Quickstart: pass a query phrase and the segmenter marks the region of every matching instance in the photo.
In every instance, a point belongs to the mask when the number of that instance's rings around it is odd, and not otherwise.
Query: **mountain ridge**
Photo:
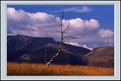
[[[10,61],[29,62],[35,62],[44,63],[44,59],[42,58],[44,58],[45,50],[45,42],[46,38],[44,37],[32,37],[20,35],[16,35],[18,36],[8,36],[7,44],[8,52],[7,51],[8,55],[8,59],[6,60]],[[85,66],[84,62],[86,63],[84,59],[83,61],[83,55],[84,55],[91,51],[87,49],[86,48],[74,46],[67,44],[63,43],[63,48],[60,55],[57,58],[53,59],[57,61],[53,61],[53,63],[62,64],[84,64]],[[49,60],[51,58],[56,54],[60,44],[60,42],[57,42],[53,39],[49,37],[48,39],[47,37],[48,42],[47,43],[47,49],[48,55],[47,59]],[[25,59],[23,58],[27,58],[29,57],[34,60],[27,61],[29,60]],[[36,60],[37,56],[38,57],[40,57],[40,59]],[[34,58],[35,56],[36,58]]]
[[[7,43],[7,59],[8,63],[9,61],[21,63],[21,62],[36,63],[45,63],[44,54],[45,56],[45,49],[47,49],[47,56],[46,58],[48,62],[58,51],[58,47],[59,49],[60,42],[56,42],[53,38],[48,37],[48,42],[45,47],[45,42],[46,38],[44,37],[30,37],[28,36],[19,35],[15,36],[8,36]],[[52,62],[52,64],[59,64],[64,65],[62,64],[79,65],[91,66],[108,67],[114,67],[114,46],[106,46],[94,48],[93,50],[89,50],[85,48],[71,45],[63,43],[63,46],[61,52]]]

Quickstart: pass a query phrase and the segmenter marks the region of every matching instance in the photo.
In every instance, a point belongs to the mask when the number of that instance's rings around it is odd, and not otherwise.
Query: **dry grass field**
[[[46,76],[51,75],[49,76],[54,75],[52,76],[56,75],[55,76],[61,75],[66,76],[66,75],[73,76],[77,76],[75,75],[82,76],[113,76],[114,74],[114,69],[112,68],[104,68],[100,67],[88,66],[80,66],[64,65],[50,65],[49,69],[47,71],[45,68],[46,65],[44,64],[37,64],[21,63],[22,64],[14,63],[8,63],[7,66],[7,73],[8,77],[10,75],[15,75],[13,76],[18,75],[16,76],[21,75],[21,76],[24,75],[29,75],[33,76],[36,75],[41,76],[48,75]]]

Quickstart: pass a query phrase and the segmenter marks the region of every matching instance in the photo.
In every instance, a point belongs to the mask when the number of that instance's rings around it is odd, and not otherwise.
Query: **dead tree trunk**
[[[46,37],[45,42],[45,53],[44,58],[46,65],[47,63],[47,32],[45,36]]]
[[[64,34],[69,31],[69,22],[66,28],[64,29],[63,30],[63,25],[62,21],[64,18],[64,11],[62,14],[61,21],[61,25],[60,23],[61,28],[59,34],[60,32],[60,44],[58,50],[58,51],[47,63],[47,60],[45,60],[46,62],[46,69],[48,69],[51,63],[61,52],[63,46],[63,42],[65,41],[63,41],[66,37],[65,38]],[[45,49],[45,51],[45,59],[47,54],[46,53],[47,53],[47,49]],[[47,35],[46,36],[47,38]]]

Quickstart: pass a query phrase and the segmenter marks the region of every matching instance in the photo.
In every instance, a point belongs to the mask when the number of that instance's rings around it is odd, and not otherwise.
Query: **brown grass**
[[[7,75],[34,75],[32,76],[37,75],[55,75],[55,76],[59,75],[63,76],[61,75],[65,76],[63,75],[69,75],[73,76],[73,75],[88,76],[113,76],[114,74],[114,69],[112,68],[104,68],[100,67],[86,66],[80,66],[64,65],[50,65],[49,69],[47,71],[45,68],[46,65],[44,64],[37,64],[21,63],[22,64],[14,63],[8,63],[7,66]]]

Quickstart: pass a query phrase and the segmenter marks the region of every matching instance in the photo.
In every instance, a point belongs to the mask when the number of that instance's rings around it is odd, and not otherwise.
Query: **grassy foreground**
[[[86,76],[113,76],[114,74],[114,69],[112,68],[104,68],[100,67],[84,66],[80,66],[64,65],[50,65],[49,69],[47,71],[45,68],[46,65],[44,64],[37,64],[21,63],[22,64],[14,63],[8,63],[7,66],[7,75],[22,75],[20,76],[25,75],[33,75],[31,76],[36,75],[56,75],[54,76],[61,75],[69,75],[73,76],[73,75],[77,76],[75,75]]]

